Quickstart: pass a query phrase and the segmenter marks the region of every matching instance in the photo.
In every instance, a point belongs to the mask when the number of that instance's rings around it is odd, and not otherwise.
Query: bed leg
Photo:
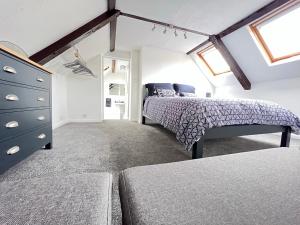
[[[145,125],[146,123],[146,117],[142,116],[142,124]]]
[[[281,142],[280,147],[289,147],[290,143],[291,133],[291,129],[290,127],[286,127],[284,132],[282,132]]]
[[[204,158],[203,157],[204,141],[204,137],[202,137],[199,141],[194,143],[192,151],[192,159]]]

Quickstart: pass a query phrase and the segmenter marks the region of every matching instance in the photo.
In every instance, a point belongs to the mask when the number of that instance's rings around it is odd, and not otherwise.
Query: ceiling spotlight
[[[187,39],[187,35],[185,31],[184,35],[184,39]]]
[[[153,24],[152,32],[153,31],[156,29],[156,24]]]
[[[163,32],[163,34],[166,34],[167,30],[166,26]]]
[[[175,28],[174,33],[175,37],[179,36],[178,35],[177,30]]]

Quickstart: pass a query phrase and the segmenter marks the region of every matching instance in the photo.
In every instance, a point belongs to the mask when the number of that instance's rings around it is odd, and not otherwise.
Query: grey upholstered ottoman
[[[5,181],[0,183],[0,225],[24,225],[26,224],[31,225],[51,224],[56,225],[106,225],[111,223],[111,186],[112,182],[111,175],[107,173],[90,173],[86,174],[80,174],[65,176],[38,178],[16,181]]]
[[[300,150],[280,148],[244,153],[166,164],[132,168],[122,172],[120,176],[120,193],[124,224],[129,225],[225,225],[300,225]]]

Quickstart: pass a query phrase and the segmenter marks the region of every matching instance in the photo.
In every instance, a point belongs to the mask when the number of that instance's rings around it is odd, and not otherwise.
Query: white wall
[[[54,129],[63,125],[67,123],[68,121],[68,109],[67,105],[68,101],[67,96],[67,79],[66,75],[63,75],[59,73],[54,73],[52,76],[52,125],[53,129]]]
[[[68,76],[66,75],[68,71],[64,68],[61,66],[64,62],[62,58],[59,56],[52,60],[46,64],[44,66],[48,69],[54,73],[51,75],[52,81],[52,128],[54,129],[59,127],[67,123],[68,123],[68,108],[67,104],[68,104],[67,90]]]
[[[297,115],[300,116],[300,106],[297,102],[297,99],[300,95],[300,60],[284,62],[277,64],[272,64],[266,59],[257,45],[255,40],[249,31],[247,26],[242,28],[223,38],[225,44],[238,63],[245,73],[252,84],[252,89],[248,91],[243,90],[240,84],[235,81],[230,81],[226,76],[221,79],[227,79],[227,85],[225,86],[216,88],[216,96],[223,96],[252,98],[270,100],[275,102],[289,109]]]
[[[138,121],[139,119],[139,110],[140,104],[139,102],[140,98],[139,93],[140,95],[140,87],[139,89],[140,81],[140,70],[139,66],[140,60],[140,51],[134,50],[136,51],[132,51],[131,64],[131,75],[130,77],[131,81],[130,106],[129,112],[130,120],[134,121]]]
[[[299,102],[300,92],[300,78],[293,78],[291,79],[287,79],[271,81],[253,84],[251,91],[245,91],[241,89],[243,88],[238,88],[234,86],[229,86],[216,89],[215,96],[217,97],[232,98],[243,98],[260,99],[272,101],[277,103],[285,107],[290,110],[298,116],[300,117],[300,106]]]
[[[98,56],[87,62],[88,66],[94,73],[97,77],[96,78],[88,76],[79,75],[71,74],[68,75],[67,89],[68,101],[68,117],[70,122],[101,122],[101,106],[102,102],[101,95],[101,75],[100,77],[101,69],[101,58],[102,57]]]
[[[207,91],[208,92],[214,93],[214,88],[211,84],[205,77],[194,62],[192,58],[183,53],[180,53],[167,50],[150,47],[143,47],[140,52],[139,73],[140,74],[139,81],[139,89],[138,112],[138,121],[141,122],[141,116],[143,92],[143,85],[147,83],[176,83],[192,85],[196,88],[196,94],[199,96],[204,97]]]
[[[300,116],[300,105],[297,101],[300,95],[300,60],[296,60],[284,63],[274,64],[270,64],[266,59],[257,45],[255,40],[249,30],[247,26],[246,26],[226,36],[222,40],[240,66],[252,84],[251,90],[243,90],[243,89],[232,73],[227,75],[213,76],[206,72],[197,56],[194,53],[193,58],[203,72],[215,87],[215,97],[221,97],[248,98],[268,100],[273,101],[289,109],[297,115]]]
[[[157,83],[177,83],[193,85],[196,89],[196,93],[200,96],[204,97],[206,92],[212,92],[213,88],[212,86],[203,75],[203,74],[195,64],[190,57],[183,53],[179,53],[161,49],[148,47],[146,47],[141,49],[141,60],[140,64],[141,68],[141,83],[144,84],[152,82]]]
[[[101,118],[104,108],[104,104],[101,95],[105,93],[101,91],[104,87],[101,77],[101,55],[97,56],[87,62],[88,66],[97,76],[97,78],[81,76],[70,73],[66,75],[67,104],[68,113],[67,117],[69,122],[101,122],[103,118]],[[138,121],[138,104],[139,94],[138,90],[139,84],[139,51],[133,51],[133,57],[131,66],[132,70],[132,73],[130,77],[131,81],[131,96],[130,103],[131,101],[130,116],[130,120],[134,121]],[[121,56],[127,56],[122,58],[130,60],[130,54],[125,54],[122,52]],[[116,55],[108,55],[114,57],[120,57],[120,54]]]

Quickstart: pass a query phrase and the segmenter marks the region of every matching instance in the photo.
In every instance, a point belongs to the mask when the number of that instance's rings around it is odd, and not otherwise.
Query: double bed
[[[193,95],[195,90],[192,86],[177,84],[165,84],[152,83],[146,84],[147,92],[143,107],[143,124],[145,124],[146,118],[160,124],[175,134],[178,141],[184,145],[186,151],[192,151],[192,159],[203,158],[204,139],[211,139],[249,135],[282,132],[281,142],[280,147],[289,147],[291,132],[299,134],[300,130],[300,121],[298,117],[288,110],[275,103],[260,100],[240,99],[228,99],[200,98]]]

